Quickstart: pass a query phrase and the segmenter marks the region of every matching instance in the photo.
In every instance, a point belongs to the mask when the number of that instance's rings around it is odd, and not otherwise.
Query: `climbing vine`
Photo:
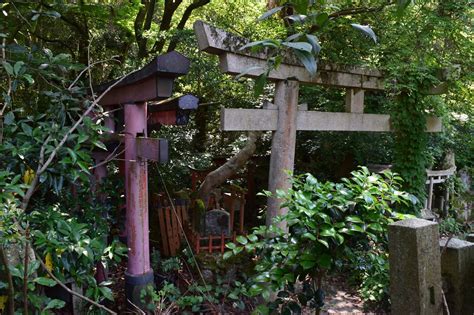
[[[412,66],[407,67],[403,66],[393,70],[392,75],[397,76],[390,80],[390,89],[393,94],[391,109],[391,121],[394,132],[394,151],[393,156],[394,170],[400,174],[404,180],[404,189],[418,197],[421,201],[425,194],[426,169],[429,165],[429,155],[427,151],[428,141],[428,135],[426,131],[427,116],[430,115],[431,105],[428,100],[431,98],[427,95],[429,89],[440,82],[427,68]],[[418,203],[419,208],[422,203]]]

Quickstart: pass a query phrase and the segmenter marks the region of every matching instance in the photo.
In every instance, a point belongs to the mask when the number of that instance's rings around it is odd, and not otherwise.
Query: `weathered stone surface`
[[[315,131],[349,131],[372,132],[389,132],[394,130],[391,126],[390,115],[382,114],[374,114],[331,112],[307,111],[299,109],[296,114],[296,130]],[[225,108],[221,109],[221,130],[226,131],[272,131],[277,130],[278,111],[267,104],[265,109],[251,109]],[[426,127],[426,132],[438,132],[442,130],[441,121],[435,117],[428,117]]]
[[[389,226],[389,243],[390,285],[390,295],[393,315],[429,315],[442,314],[441,272],[439,244],[438,245],[439,235],[438,224],[428,221],[420,219],[408,219],[394,223]]]
[[[207,235],[219,236],[223,233],[224,235],[229,236],[230,234],[230,216],[228,212],[223,210],[217,209],[206,212],[205,217],[205,225],[204,223],[205,228],[204,235],[209,236]]]
[[[446,284],[445,293],[451,315],[455,315],[474,314],[474,243],[453,238],[448,241],[448,239],[443,239],[438,242],[442,253],[441,262],[442,277]]]
[[[474,233],[470,233],[472,234],[468,234],[466,238],[466,240],[469,242],[473,242],[474,244]]]

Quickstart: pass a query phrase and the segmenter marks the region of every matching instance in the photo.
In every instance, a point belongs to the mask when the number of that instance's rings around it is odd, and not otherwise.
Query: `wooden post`
[[[269,189],[273,194],[278,189],[288,190],[291,186],[286,171],[293,171],[296,139],[296,126],[299,85],[297,81],[286,80],[277,82],[275,91],[274,104],[278,106],[278,111],[277,130],[273,133],[270,165],[269,184]],[[280,200],[273,197],[268,199],[266,221],[267,226],[270,226],[276,216],[287,213],[287,208],[280,209]],[[286,231],[286,222],[279,222],[278,226]]]

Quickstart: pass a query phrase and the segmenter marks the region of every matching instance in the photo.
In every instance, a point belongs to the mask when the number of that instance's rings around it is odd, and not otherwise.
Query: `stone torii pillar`
[[[377,70],[357,67],[351,67],[331,64],[319,65],[318,73],[313,78],[306,70],[292,55],[287,54],[279,67],[268,74],[267,79],[275,83],[274,105],[263,109],[221,109],[221,129],[225,131],[273,131],[269,181],[268,188],[273,194],[278,189],[287,190],[291,185],[285,171],[293,171],[294,163],[294,155],[297,130],[328,131],[353,131],[386,132],[391,131],[390,115],[363,114],[363,108],[364,90],[371,90],[380,91],[384,89],[384,84],[381,72]],[[232,75],[244,73],[246,77],[256,78],[266,71],[268,57],[266,53],[247,53],[239,49],[250,41],[236,36],[198,20],[194,26],[200,50],[219,56],[221,71]],[[346,89],[346,113],[333,113],[302,110],[298,110],[298,93],[300,84],[321,85]],[[286,212],[285,208],[280,210],[280,201],[274,198],[269,198],[268,202],[266,222],[269,226],[275,216]],[[441,130],[441,121],[435,117],[430,117],[427,122],[427,132],[436,132]],[[281,222],[279,227],[286,228],[286,222]]]
[[[125,291],[127,299],[137,306],[143,307],[140,297],[141,290],[148,285],[153,285],[153,271],[150,264],[149,241],[148,190],[147,160],[163,162],[167,160],[168,145],[166,140],[147,137],[147,112],[148,102],[164,100],[171,97],[174,79],[188,72],[190,63],[188,59],[176,52],[171,52],[155,58],[143,68],[129,75],[103,97],[99,104],[110,107],[123,106],[124,126],[125,135],[111,138],[124,138],[125,152],[126,216],[128,252],[128,262],[125,274]],[[104,91],[111,83],[107,83],[98,87],[97,92]],[[153,105],[155,109],[160,107]],[[120,130],[115,130],[120,134]]]

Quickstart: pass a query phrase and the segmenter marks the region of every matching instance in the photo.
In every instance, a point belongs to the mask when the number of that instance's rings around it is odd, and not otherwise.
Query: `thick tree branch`
[[[209,3],[210,3],[211,0],[194,0],[185,10],[176,28],[176,30],[183,30],[185,26],[193,11],[194,10],[203,6]],[[175,50],[176,46],[178,42],[178,37],[175,35],[171,41],[168,47],[167,51],[169,52]]]
[[[248,139],[246,144],[236,155],[231,158],[224,164],[215,170],[208,174],[200,186],[197,193],[198,197],[199,198],[204,200],[213,189],[223,183],[229,178],[238,172],[246,163],[250,159],[254,153],[256,149],[256,143],[259,137],[259,133],[253,132],[248,132]]]
[[[175,12],[183,0],[165,0],[164,10],[163,13],[159,29],[160,33],[163,32],[170,30],[171,26],[172,18]],[[158,40],[155,43],[153,47],[152,52],[160,52],[162,51],[166,41],[167,40],[163,37]]]

